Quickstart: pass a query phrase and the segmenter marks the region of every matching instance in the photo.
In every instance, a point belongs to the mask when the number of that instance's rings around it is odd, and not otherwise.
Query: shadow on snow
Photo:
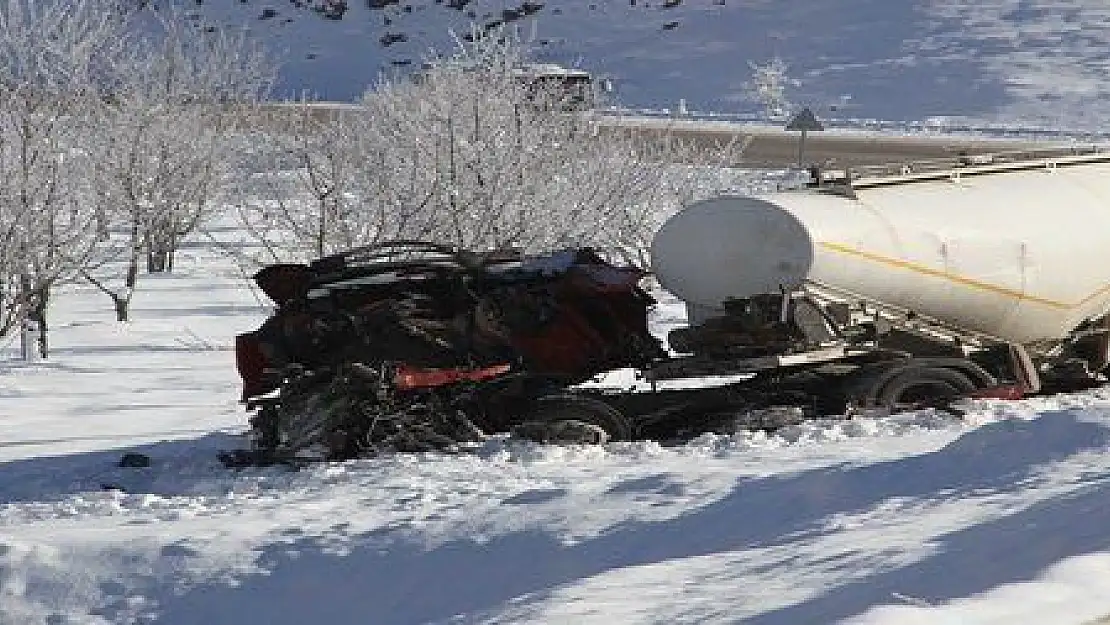
[[[894,497],[921,497],[945,501],[973,494],[1020,492],[1039,469],[1083,451],[1110,447],[1110,428],[1079,420],[1073,412],[1058,412],[1030,421],[1007,421],[980,427],[933,453],[862,466],[842,465],[788,475],[739,481],[729,496],[666,522],[627,522],[596,538],[568,546],[543,530],[519,531],[480,543],[461,539],[430,549],[412,540],[406,528],[390,528],[350,537],[341,555],[316,537],[277,541],[261,550],[258,562],[267,573],[239,578],[234,587],[216,583],[198,587],[179,597],[164,596],[161,622],[170,625],[213,622],[264,622],[276,625],[310,622],[403,624],[492,617],[512,599],[528,596],[525,608],[567,585],[616,569],[750,548],[792,544],[801,536],[829,533],[821,524],[831,515],[863,511]],[[810,600],[750,618],[746,622],[773,625],[832,621],[892,600],[891,593],[898,592],[933,601],[965,596],[1008,582],[1028,579],[1061,558],[1110,548],[1110,539],[1097,522],[1110,514],[1110,486],[1101,474],[1069,494],[936,538],[937,551],[921,561],[877,572],[826,591]],[[552,495],[545,492],[533,501],[548,501]],[[512,502],[527,505],[528,497]]]
[[[71,495],[102,490],[106,487],[119,488],[130,493],[147,493],[169,496],[196,493],[217,478],[234,477],[218,461],[218,451],[244,447],[244,436],[225,433],[212,433],[198,438],[150,443],[103,450],[62,455],[37,457],[0,462],[0,504],[27,502],[48,502]],[[106,436],[80,435],[64,438],[6,443],[0,441],[0,447],[37,445],[57,442],[116,441],[127,438],[119,435]],[[144,468],[120,468],[118,464],[123,454],[129,452],[143,453],[151,458],[151,466]],[[197,430],[178,430],[162,432],[167,435],[187,435]]]

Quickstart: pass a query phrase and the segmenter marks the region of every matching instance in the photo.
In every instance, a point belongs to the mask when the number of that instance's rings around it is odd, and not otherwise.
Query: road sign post
[[[798,167],[804,167],[804,152],[806,136],[809,131],[823,131],[824,127],[816,117],[810,108],[806,107],[796,114],[784,128],[788,131],[800,131],[800,137],[798,147]]]

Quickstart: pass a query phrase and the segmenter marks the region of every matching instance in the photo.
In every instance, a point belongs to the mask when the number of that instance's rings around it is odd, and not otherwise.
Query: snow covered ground
[[[0,351],[0,621],[3,625],[163,623],[169,625],[234,623],[342,625],[440,623],[745,623],[768,625],[819,623],[1083,624],[1110,613],[1110,390],[1023,401],[972,403],[964,420],[936,412],[812,423],[771,434],[708,435],[677,448],[642,442],[593,447],[547,446],[496,438],[459,454],[408,455],[309,467],[295,473],[277,468],[228,471],[217,463],[216,451],[240,446],[246,425],[231,351],[234,333],[254,327],[267,312],[230,257],[205,238],[184,249],[173,275],[147,277],[135,299],[134,322],[116,324],[108,300],[88,286],[69,287],[59,294],[53,325],[54,352],[48,362],[19,363],[12,343]],[[654,319],[659,330],[682,320],[677,302],[664,298]],[[118,468],[125,450],[143,451],[153,459],[148,468]]]
[[[0,625],[188,624],[375,625],[494,623],[1010,624],[1088,624],[1110,613],[1110,389],[1026,401],[971,403],[963,419],[936,412],[818,422],[765,434],[707,435],[677,448],[639,441],[598,447],[546,446],[496,438],[457,454],[406,455],[305,468],[224,470],[215,452],[241,446],[245,425],[232,349],[234,333],[255,327],[268,311],[231,258],[206,238],[184,248],[173,275],[143,277],[130,324],[114,323],[109,300],[89,286],[69,286],[56,296],[50,361],[20,363],[15,343],[0,344]],[[1102,0],[993,0],[989,2],[854,0],[833,3],[693,2],[642,19],[619,3],[573,1],[558,20],[544,12],[537,27],[561,59],[615,76],[628,104],[662,108],[685,96],[694,108],[743,113],[747,62],[783,55],[801,82],[796,97],[821,113],[898,120],[961,118],[1072,129],[1101,129],[1110,107],[1104,80],[1110,36]],[[291,49],[282,85],[295,91],[309,85],[325,97],[350,98],[397,54],[418,55],[445,23],[430,21],[383,55],[363,3],[351,3],[353,20],[336,25],[313,16],[254,24]],[[683,319],[678,303],[664,298],[654,322],[661,331]],[[230,17],[259,16],[261,3],[205,4]],[[149,454],[150,468],[118,468],[125,450]],[[681,20],[668,39],[659,38],[664,20]],[[507,3],[482,0],[483,11]],[[591,5],[611,12],[601,20]]]

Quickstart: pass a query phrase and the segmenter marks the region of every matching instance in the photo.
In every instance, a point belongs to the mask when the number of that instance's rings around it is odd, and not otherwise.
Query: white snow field
[[[743,623],[774,625],[821,623],[1082,624],[1110,613],[1110,389],[1024,401],[969,403],[965,419],[932,412],[812,423],[768,434],[707,435],[677,448],[639,441],[598,447],[546,446],[497,438],[455,454],[403,455],[316,466],[293,472],[281,468],[224,470],[216,451],[240,446],[246,426],[231,349],[234,333],[254,327],[266,313],[233,261],[208,239],[197,238],[182,251],[173,275],[147,276],[136,297],[132,323],[116,324],[106,297],[85,286],[60,291],[53,319],[53,353],[48,362],[20,363],[15,344],[4,345],[0,363],[0,624],[126,624],[400,625],[422,623]],[[683,319],[678,302],[664,297],[654,319],[660,330]],[[126,449],[150,455],[149,468],[117,468]]]
[[[172,275],[142,277],[130,324],[117,324],[106,296],[83,284],[62,288],[52,311],[52,357],[44,362],[19,362],[17,342],[0,343],[0,625],[298,625],[743,623],[761,625],[859,624],[908,625],[1090,625],[1110,616],[1110,389],[1020,401],[967,403],[964,418],[936,412],[815,422],[766,434],[707,435],[677,448],[642,441],[597,447],[547,446],[497,438],[453,454],[401,455],[304,468],[226,470],[216,452],[242,446],[246,424],[232,350],[234,335],[258,325],[268,312],[230,256],[204,236],[182,249]],[[1110,106],[1105,79],[1110,37],[1103,0],[992,0],[984,2],[860,0],[790,2],[691,0],[634,12],[626,2],[568,0],[537,18],[537,35],[551,40],[550,57],[613,77],[627,106],[665,108],[685,97],[693,110],[756,114],[745,94],[750,66],[781,54],[801,84],[792,97],[827,119],[966,120],[1040,128],[1103,130]],[[400,3],[388,9],[410,39],[383,48],[383,16],[354,1],[344,22],[328,22],[288,3],[207,2],[206,15],[242,23],[284,45],[281,89],[349,100],[397,61],[417,58],[463,15],[437,2],[419,3],[410,18]],[[654,324],[660,332],[684,319],[679,303],[662,293]],[[150,468],[118,468],[126,450],[150,455]],[[520,4],[506,0],[474,0],[482,13]],[[276,19],[257,20],[269,3],[281,13]],[[214,234],[234,240],[234,225],[224,223]]]

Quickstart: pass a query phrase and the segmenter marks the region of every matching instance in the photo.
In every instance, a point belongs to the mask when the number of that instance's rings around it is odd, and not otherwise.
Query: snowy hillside
[[[991,0],[987,2],[858,0],[769,2],[764,0],[678,0],[522,2],[518,0],[301,1],[255,0],[220,2],[187,3],[200,22],[245,25],[267,42],[283,65],[277,94],[285,98],[307,92],[324,99],[350,100],[383,73],[411,71],[433,50],[451,51],[450,29],[465,35],[472,23],[481,26],[508,21],[530,39],[539,58],[583,67],[614,79],[620,101],[630,107],[673,108],[684,98],[691,110],[755,115],[760,109],[749,96],[750,63],[763,64],[780,55],[797,83],[788,93],[795,103],[813,106],[820,116],[913,120],[942,116],[1088,130],[1100,128],[1110,109],[1105,80],[1110,29],[1106,4],[1097,0]]]
[[[216,451],[242,445],[245,426],[231,348],[234,334],[260,322],[266,311],[223,248],[202,237],[187,245],[172,276],[151,277],[136,298],[132,323],[116,324],[106,298],[89,287],[71,287],[58,296],[50,362],[21,363],[8,343],[0,357],[0,622],[5,625],[162,623],[169,625],[236,623],[358,625],[436,623],[866,623],[1083,623],[1110,612],[1110,396],[1106,391],[1018,402],[970,404],[965,419],[933,412],[807,424],[768,435],[707,436],[670,449],[646,442],[592,447],[544,446],[496,438],[455,455],[406,455],[287,471],[275,468],[228,471],[217,463]],[[665,298],[653,318],[660,332],[683,318],[677,302]],[[150,468],[118,468],[126,449],[149,454]],[[225,241],[237,236],[230,224],[209,231]]]

